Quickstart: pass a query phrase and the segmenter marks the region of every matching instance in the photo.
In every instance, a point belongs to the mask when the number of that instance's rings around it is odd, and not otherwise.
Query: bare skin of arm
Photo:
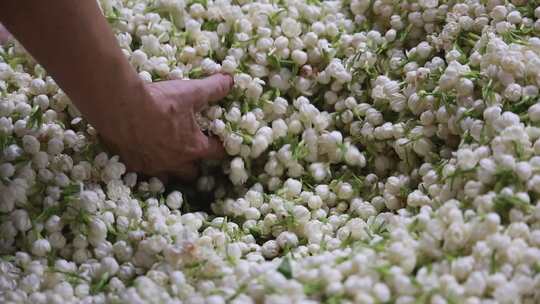
[[[63,0],[47,1],[31,0],[25,1],[5,0],[0,2],[0,20],[5,26],[47,71],[67,94],[83,115],[99,132],[104,141],[118,154],[131,170],[153,175],[177,175],[188,179],[197,175],[196,161],[202,159],[216,159],[224,154],[221,142],[215,138],[205,136],[196,123],[194,113],[226,96],[233,84],[232,76],[217,74],[201,80],[173,80],[147,84],[143,82],[124,56],[109,26],[95,1],[83,1]]]
[[[0,22],[0,46],[2,46],[6,41],[7,43],[9,36],[10,38],[10,34]]]

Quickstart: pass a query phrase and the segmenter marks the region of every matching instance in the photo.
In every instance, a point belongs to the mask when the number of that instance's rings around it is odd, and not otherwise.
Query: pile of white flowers
[[[216,194],[210,212],[197,211],[198,203],[166,187],[157,179],[142,180],[127,170],[118,158],[102,151],[95,132],[52,79],[16,42],[0,49],[0,303],[191,303],[196,304],[305,303],[450,303],[539,303],[540,295],[540,2],[521,0],[351,0],[331,1],[309,0],[101,0],[100,4],[127,58],[145,81],[203,77],[220,71],[234,74],[236,85],[228,98],[203,112],[200,124],[221,138],[230,157],[220,168],[226,179],[207,174],[198,180],[199,191]]]

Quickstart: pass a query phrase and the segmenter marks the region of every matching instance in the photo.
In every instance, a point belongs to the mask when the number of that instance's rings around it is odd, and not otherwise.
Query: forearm
[[[0,20],[6,27],[47,71],[67,94],[89,121],[99,130],[111,122],[107,114],[112,108],[123,109],[131,102],[127,96],[137,96],[135,92],[143,93],[143,86],[138,76],[123,54],[110,28],[102,14],[95,0],[56,0],[52,1],[24,0],[0,0]]]
[[[9,39],[10,35],[9,33],[1,23],[0,24],[0,46],[1,46]]]

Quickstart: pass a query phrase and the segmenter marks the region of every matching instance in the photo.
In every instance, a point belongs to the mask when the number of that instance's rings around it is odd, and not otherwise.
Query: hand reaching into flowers
[[[233,83],[231,76],[219,74],[200,80],[173,80],[147,84],[142,81],[128,62],[117,43],[115,37],[101,13],[96,1],[82,1],[60,0],[52,2],[34,1],[22,2],[9,0],[0,2],[0,19],[14,35],[46,69],[68,95],[87,120],[98,130],[105,143],[121,156],[130,169],[148,174],[162,176],[172,174],[188,179],[195,177],[197,172],[195,161],[207,158],[219,158],[224,152],[218,139],[204,135],[195,121],[194,113],[205,107],[208,103],[215,102],[226,96]]]
[[[158,82],[144,85],[141,89],[140,95],[132,99],[130,103],[137,102],[137,106],[120,107],[116,115],[119,119],[112,122],[101,130],[102,137],[108,145],[122,157],[123,161],[130,165],[132,170],[160,176],[171,174],[190,179],[196,176],[197,168],[195,161],[201,159],[216,159],[224,156],[224,150],[220,141],[215,137],[209,137],[204,134],[196,123],[194,114],[209,104],[225,97],[232,86],[233,82],[232,77],[222,74],[216,74],[205,79],[199,80],[175,80]],[[99,117],[101,113],[92,113]]]

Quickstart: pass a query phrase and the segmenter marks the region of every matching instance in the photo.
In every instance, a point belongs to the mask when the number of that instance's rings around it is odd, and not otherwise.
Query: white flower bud
[[[25,232],[32,228],[32,223],[30,219],[26,210],[21,209],[17,209],[11,213],[11,217],[13,224],[15,228],[22,232]]]
[[[301,193],[302,189],[302,183],[296,179],[290,178],[285,181],[284,188],[285,189],[288,196],[294,197],[298,196]]]
[[[298,65],[301,66],[307,63],[308,57],[306,53],[300,50],[294,50],[291,55],[292,60]]]
[[[38,239],[32,243],[32,252],[34,255],[42,257],[47,255],[51,250],[51,246],[48,240],[46,239]]]
[[[183,201],[183,196],[181,192],[177,191],[173,191],[167,196],[166,201],[166,203],[169,208],[173,209],[177,209],[181,208]]]

